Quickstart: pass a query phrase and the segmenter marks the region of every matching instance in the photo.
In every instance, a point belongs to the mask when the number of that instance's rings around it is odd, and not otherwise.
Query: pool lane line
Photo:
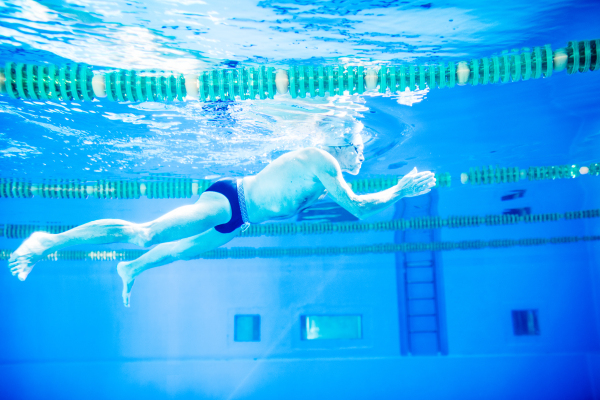
[[[387,254],[401,252],[420,252],[466,250],[495,249],[517,247],[525,247],[600,241],[600,236],[566,236],[564,237],[511,239],[479,240],[448,242],[402,243],[398,244],[392,243],[354,246],[332,247],[298,247],[294,248],[266,247],[257,248],[247,247],[220,248],[204,253],[200,256],[192,259],[236,259],[329,256],[361,255],[366,254]],[[50,254],[39,261],[129,261],[137,258],[144,254],[146,250],[126,250],[88,251],[66,250]],[[13,250],[0,250],[0,260],[8,260]]]
[[[116,102],[165,102],[195,100],[203,102],[274,99],[275,94],[290,94],[292,99],[298,98],[361,94],[370,91],[388,94],[414,90],[452,88],[457,86],[499,84],[551,77],[554,73],[566,70],[568,75],[600,70],[600,40],[569,41],[566,47],[553,51],[549,45],[527,48],[507,50],[489,57],[456,62],[452,61],[421,64],[378,65],[373,67],[361,65],[291,65],[287,68],[260,65],[244,67],[211,69],[197,74],[184,75],[176,72],[122,70],[98,71],[85,64],[68,63],[61,66],[45,64],[41,65],[7,62],[0,70],[0,91],[15,99],[46,101],[91,101],[99,97]]]
[[[514,214],[496,214],[481,216],[452,216],[445,218],[437,216],[433,217],[423,217],[375,222],[349,222],[289,223],[268,223],[251,225],[245,232],[240,232],[239,237],[280,236],[329,234],[340,233],[355,233],[379,231],[393,231],[450,228],[464,228],[484,226],[514,225],[521,223],[542,223],[563,220],[573,220],[595,218],[600,218],[600,209],[593,209],[556,213],[518,215]],[[33,232],[40,231],[56,234],[71,229],[79,225],[41,224],[0,224],[0,236],[9,239],[24,239],[30,236]]]
[[[40,183],[33,183],[28,180],[16,178],[0,178],[0,198],[26,198],[39,197],[51,199],[138,199],[144,197],[150,199],[190,198],[204,192],[214,181],[204,179],[175,178],[128,180],[108,180],[88,181],[76,179],[47,179]],[[600,176],[600,163],[590,163],[589,167],[575,164],[548,166],[534,166],[526,168],[492,166],[470,168],[468,173],[462,173],[460,179],[463,184],[482,185],[516,183],[526,180],[533,181],[571,179],[585,175]],[[383,175],[376,177],[347,181],[355,193],[370,193],[387,189],[398,183],[402,175]],[[451,175],[445,171],[436,175],[436,188],[446,188],[451,186]]]

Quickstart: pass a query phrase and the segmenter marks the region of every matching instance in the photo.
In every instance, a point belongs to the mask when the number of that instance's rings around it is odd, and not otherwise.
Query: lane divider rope
[[[520,223],[537,223],[552,222],[560,220],[572,220],[594,218],[600,218],[600,209],[593,209],[560,213],[533,214],[525,215],[503,214],[479,216],[452,216],[444,218],[438,216],[432,217],[424,217],[376,222],[333,222],[311,223],[271,223],[251,225],[246,231],[240,233],[239,237],[241,237],[329,234],[336,233],[355,233],[373,231],[392,231],[430,229],[478,227],[484,225],[488,226],[507,225],[512,225]],[[11,239],[24,239],[30,236],[33,232],[40,231],[51,233],[60,233],[76,227],[78,225],[58,225],[8,224],[0,224],[0,237],[5,237]]]
[[[397,244],[393,243],[355,246],[331,247],[263,248],[238,247],[232,248],[220,248],[204,253],[195,259],[234,259],[327,256],[374,254],[382,254],[402,252],[411,252],[465,250],[473,250],[489,248],[493,249],[523,246],[538,246],[550,244],[561,244],[600,241],[600,236],[567,236],[565,237],[512,239],[482,240],[451,242],[405,243]],[[144,254],[146,250],[81,251],[67,250],[50,254],[41,261],[129,261],[137,258]],[[8,260],[13,250],[0,250],[0,260]]]
[[[204,102],[244,100],[273,99],[276,93],[290,93],[292,98],[321,97],[348,94],[361,94],[368,90],[375,89],[382,93],[429,88],[449,88],[465,85],[473,86],[514,82],[553,76],[554,72],[565,70],[570,74],[600,70],[600,58],[598,54],[600,40],[569,41],[567,47],[553,51],[549,45],[505,51],[493,56],[467,61],[370,67],[345,65],[291,66],[286,69],[263,66],[216,69],[185,77],[180,72],[115,70],[104,73],[96,73],[86,64],[41,65],[7,62],[0,72],[1,90],[16,99],[75,101],[90,101],[98,97],[106,97],[109,101],[127,102],[156,101],[181,101],[190,97]]]
[[[182,178],[174,178],[150,180],[110,180],[88,181],[73,179],[53,179],[45,180],[41,183],[33,183],[25,179],[0,178],[0,198],[31,198],[35,196],[56,199],[85,199],[89,198],[108,199],[137,199],[144,197],[151,199],[188,198],[202,193],[214,182],[209,180]],[[588,166],[579,166],[575,164],[557,166],[535,167],[530,167],[526,170],[515,167],[503,167],[495,166],[470,168],[469,173],[461,173],[461,182],[476,185],[519,182],[526,179],[532,181],[576,178],[582,175],[600,176],[600,163],[592,163]],[[347,182],[355,193],[370,193],[387,189],[396,184],[403,177],[394,175],[383,175],[381,176],[355,180]],[[436,187],[450,187],[452,181],[451,176],[448,172],[436,173],[437,182]]]

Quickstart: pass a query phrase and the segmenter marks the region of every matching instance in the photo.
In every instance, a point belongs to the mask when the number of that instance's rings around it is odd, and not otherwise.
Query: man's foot
[[[44,257],[45,253],[51,246],[49,238],[53,235],[45,232],[35,232],[26,240],[19,247],[11,256],[9,259],[8,265],[13,276],[17,276],[21,281],[25,280],[31,271],[35,264],[37,262]]]
[[[117,264],[117,271],[123,282],[123,289],[122,293],[123,301],[125,307],[130,307],[130,294],[134,281],[132,274],[132,270],[129,266],[131,262],[124,261]]]

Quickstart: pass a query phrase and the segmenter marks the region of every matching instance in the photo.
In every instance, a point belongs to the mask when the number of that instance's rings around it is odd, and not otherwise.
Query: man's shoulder
[[[332,174],[339,168],[337,160],[328,152],[318,148],[314,147],[308,147],[297,151],[299,151],[300,158],[304,159],[304,164],[311,170],[316,174],[319,175],[319,171],[324,171],[328,172]]]
[[[290,162],[298,164],[295,165],[301,165],[314,173],[320,170],[334,171],[338,165],[338,164],[335,158],[329,153],[316,147],[309,147],[300,149],[289,152],[280,158],[280,162],[286,163]]]
[[[316,147],[309,147],[297,150],[296,149],[297,154],[306,156],[308,158],[314,160],[319,160],[323,161],[327,160],[330,161],[334,159],[329,153],[323,150]]]

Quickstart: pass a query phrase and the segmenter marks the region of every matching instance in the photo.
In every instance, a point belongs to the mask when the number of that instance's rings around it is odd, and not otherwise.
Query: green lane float
[[[108,199],[138,199],[143,196],[151,199],[188,198],[200,194],[209,187],[212,181],[181,178],[174,178],[157,180],[117,181],[104,180],[88,182],[79,180],[48,180],[41,183],[32,183],[24,180],[16,179],[0,178],[0,198],[31,198],[35,196],[54,199],[85,199],[89,198]]]
[[[347,182],[353,191],[358,194],[371,193],[388,189],[397,184],[399,180],[404,176],[400,175],[383,175],[370,178],[353,180]],[[437,182],[435,187],[439,188],[442,187],[451,187],[451,177],[449,173],[436,173]]]
[[[93,72],[89,66],[81,64],[70,64],[62,66],[29,64],[8,62],[0,72],[0,91],[15,99],[46,101],[54,100],[67,101],[89,101],[99,97],[118,102],[162,102],[192,100],[206,102],[244,100],[273,99],[276,93],[281,94],[290,93],[292,98],[321,97],[348,94],[361,94],[369,90],[376,90],[382,93],[421,89],[448,88],[465,85],[482,85],[514,82],[553,76],[554,72],[565,70],[570,74],[600,70],[600,58],[598,54],[600,40],[569,41],[567,47],[553,51],[549,45],[504,51],[497,55],[468,61],[431,63],[426,65],[406,65],[370,67],[345,65],[291,66],[287,69],[277,69],[268,66],[230,68],[205,71],[197,75],[186,75],[156,71],[117,70],[108,72]]]
[[[45,180],[41,183],[34,183],[21,179],[0,178],[0,198],[31,198],[35,196],[56,199],[85,199],[89,198],[108,199],[137,199],[143,196],[150,199],[189,198],[202,193],[213,183],[209,180],[182,178],[160,178],[143,180],[117,181],[106,180],[94,181],[87,181],[68,179]],[[569,165],[540,167],[530,167],[526,169],[520,169],[516,167],[497,167],[491,166],[480,168],[470,168],[468,173],[461,173],[461,183],[479,185],[518,182],[524,179],[535,181],[540,180],[574,178],[584,175],[600,176],[600,163],[593,163],[588,166]],[[355,193],[370,193],[387,189],[395,185],[402,176],[390,175],[383,175],[365,179],[354,180],[347,182]],[[437,182],[435,186],[439,188],[451,186],[451,175],[447,173],[436,173]]]
[[[14,99],[27,99],[43,101],[57,100],[64,101],[91,101],[95,96],[92,85],[93,74],[89,66],[81,64],[72,64],[59,67],[52,65],[37,65],[7,62],[3,70],[4,92]]]
[[[432,217],[424,217],[375,222],[331,222],[309,223],[271,223],[251,225],[246,231],[240,233],[239,237],[314,235],[340,233],[352,233],[396,231],[425,229],[458,228],[476,227],[483,226],[512,225],[520,223],[535,223],[554,222],[562,219],[569,220],[596,218],[600,218],[600,209],[567,212],[563,213],[555,213],[520,215],[512,215],[502,214],[479,216],[452,216],[444,218],[438,216]],[[24,239],[30,236],[33,232],[40,231],[51,233],[60,233],[75,227],[77,225],[61,225],[5,224],[0,226],[0,237],[5,237],[11,239]]]
[[[32,233],[40,231],[55,234],[61,233],[76,227],[78,225],[70,225],[48,224],[41,225],[39,224],[35,225],[31,224],[5,224],[0,226],[0,237],[5,237],[9,239],[24,239],[29,237]]]
[[[402,252],[410,252],[468,250],[504,248],[520,246],[536,246],[552,244],[563,244],[594,241],[600,241],[600,236],[573,236],[571,237],[536,238],[517,239],[483,240],[452,242],[437,242],[363,245],[355,246],[333,247],[259,248],[244,247],[230,248],[220,248],[204,253],[195,259],[233,259],[266,258],[326,256],[377,254],[386,254]],[[144,254],[146,250],[80,251],[67,250],[52,253],[40,261],[129,261],[137,258]],[[8,260],[12,252],[11,250],[0,250],[0,260]]]
[[[478,227],[484,225],[490,226],[505,225],[512,225],[520,223],[533,223],[554,222],[562,219],[569,220],[593,218],[600,218],[600,209],[595,209],[561,213],[556,213],[521,215],[507,215],[503,214],[479,216],[452,216],[445,218],[437,216],[374,222],[334,222],[312,223],[273,223],[252,225],[244,232],[239,233],[241,237],[300,235],[346,233],[356,233],[374,231],[400,231],[407,230]]]
[[[355,193],[371,193],[388,189],[397,184],[398,182],[403,176],[387,175],[380,176],[371,178],[354,180],[347,182]],[[436,187],[451,187],[451,175],[446,172],[441,173],[436,173]]]
[[[84,199],[88,198],[111,199],[137,199],[144,196],[150,199],[183,198],[189,198],[195,195],[199,195],[207,189],[213,182],[209,180],[181,178],[176,178],[149,180],[126,181],[122,180],[118,181],[103,180],[97,181],[65,180],[48,180],[41,183],[33,183],[20,179],[0,178],[0,198],[30,198],[37,196],[44,198],[63,199]],[[396,184],[401,176],[386,175],[377,177],[348,182],[356,193],[363,193],[384,190]],[[438,180],[437,187],[449,187],[451,179],[449,174],[443,172]]]
[[[480,185],[495,184],[517,182],[524,179],[532,181],[564,179],[576,178],[582,175],[588,174],[594,176],[600,176],[600,163],[593,163],[588,166],[579,166],[575,164],[554,166],[530,167],[526,169],[500,167],[496,166],[478,167],[470,168],[468,173],[461,173],[461,182],[464,184],[469,183],[473,185]]]

